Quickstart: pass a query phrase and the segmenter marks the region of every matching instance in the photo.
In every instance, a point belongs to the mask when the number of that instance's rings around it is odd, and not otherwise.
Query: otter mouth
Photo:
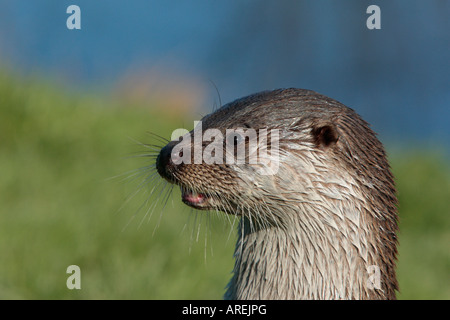
[[[209,197],[207,194],[203,193],[196,192],[192,190],[187,190],[183,188],[181,188],[181,194],[182,202],[191,207],[198,209],[206,210],[211,208],[210,204],[209,203]]]

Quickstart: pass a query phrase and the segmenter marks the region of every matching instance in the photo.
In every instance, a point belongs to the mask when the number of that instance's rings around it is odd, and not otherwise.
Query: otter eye
[[[241,135],[237,134],[238,135],[235,135],[233,139],[234,145],[236,145],[240,144],[243,139]]]
[[[237,146],[244,140],[241,134],[234,132],[234,133],[228,136],[227,141],[228,144],[233,146]]]

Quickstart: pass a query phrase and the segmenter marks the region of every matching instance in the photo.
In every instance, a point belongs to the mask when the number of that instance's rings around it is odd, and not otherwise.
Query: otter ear
[[[315,143],[317,147],[325,149],[326,148],[330,147],[336,143],[338,141],[339,137],[339,133],[336,128],[334,124],[328,123],[326,124],[315,125],[312,129],[311,133]]]

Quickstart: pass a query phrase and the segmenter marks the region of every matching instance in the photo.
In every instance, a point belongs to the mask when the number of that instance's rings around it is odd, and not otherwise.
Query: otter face
[[[180,141],[172,141],[162,148],[156,160],[156,168],[161,177],[179,186],[182,194],[182,201],[193,208],[205,210],[214,209],[234,214],[244,211],[251,212],[253,204],[270,203],[269,198],[264,199],[264,189],[268,193],[273,192],[275,180],[269,177],[277,175],[279,167],[292,150],[285,146],[294,138],[299,145],[306,143],[309,147],[328,148],[338,140],[337,131],[332,123],[311,128],[308,115],[299,103],[290,99],[289,92],[276,91],[253,95],[228,104],[202,119],[200,129],[196,128],[182,137]],[[301,94],[308,96],[310,91],[300,90]],[[200,141],[195,140],[200,136]]]

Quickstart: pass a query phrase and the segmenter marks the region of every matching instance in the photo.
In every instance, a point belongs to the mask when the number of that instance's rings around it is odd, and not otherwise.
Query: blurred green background
[[[139,102],[124,101],[117,97],[74,92],[39,77],[20,77],[1,69],[0,79],[0,299],[221,299],[232,269],[236,222],[222,215],[194,211],[181,204],[179,191],[174,189],[164,210],[158,205],[151,217],[140,207],[145,201],[151,186],[145,186],[136,196],[129,199],[139,185],[139,178],[134,180],[132,170],[150,164],[151,158],[132,157],[149,151],[135,141],[147,143],[156,141],[147,132],[157,133],[168,138],[173,129],[189,125],[181,112],[166,112]],[[450,170],[448,159],[437,150],[397,150],[390,146],[389,153],[398,188],[400,219],[400,240],[398,270],[400,286],[399,299],[450,299]],[[81,290],[68,290],[66,267],[74,264],[81,268]]]

